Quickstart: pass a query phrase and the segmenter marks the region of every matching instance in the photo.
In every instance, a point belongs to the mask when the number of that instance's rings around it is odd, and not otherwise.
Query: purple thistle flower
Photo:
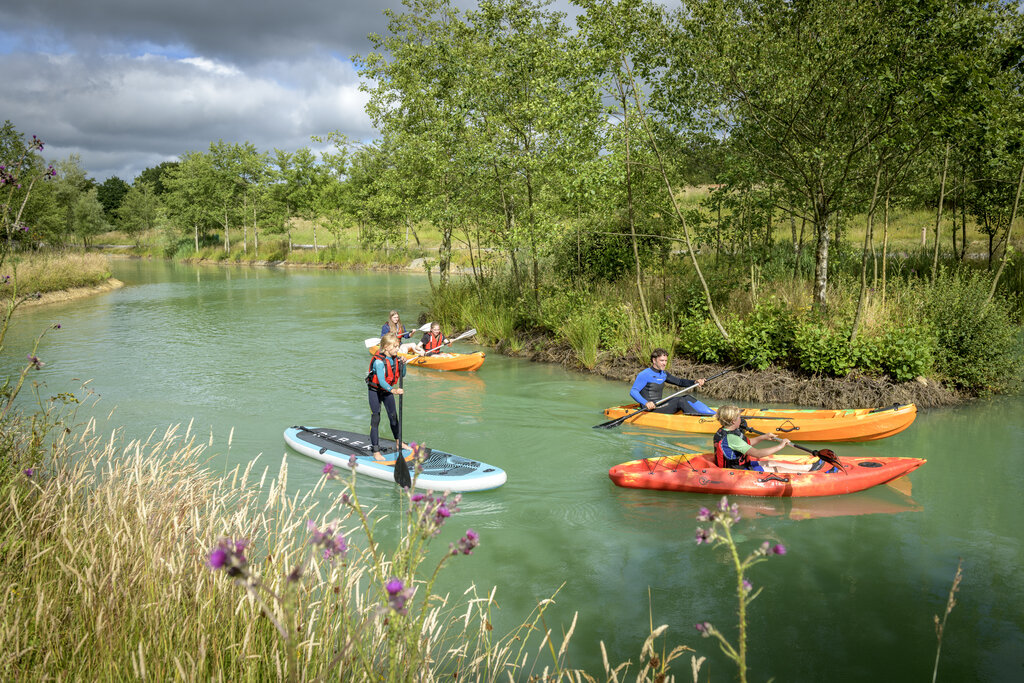
[[[702,622],[695,625],[696,630],[701,633],[703,637],[710,637],[712,625],[708,622]]]
[[[228,552],[223,547],[217,547],[209,554],[208,561],[209,566],[214,569],[222,569],[227,562],[228,558]]]
[[[453,547],[453,551],[452,554],[458,554],[460,553],[466,555],[472,554],[472,550],[479,545],[479,536],[471,527],[460,540],[457,547]]]
[[[410,498],[411,502],[415,503],[419,502],[423,500],[427,497],[424,493],[414,493]]]
[[[415,591],[412,587],[405,587],[403,582],[397,578],[393,578],[385,585],[385,589],[388,594],[388,601],[389,607],[399,614],[404,615],[407,613],[407,603],[411,598]]]
[[[696,528],[696,541],[698,545],[703,543],[707,543],[711,541],[712,536],[709,530],[706,530],[700,527]]]
[[[32,468],[28,468],[24,470],[23,471],[24,475],[29,478],[33,477],[36,471]]]
[[[61,329],[61,327],[62,327],[60,323],[57,323],[53,325],[53,329]]]
[[[332,476],[334,468],[333,464],[328,463],[324,465],[322,469],[322,473],[328,477]]]
[[[333,526],[326,527],[321,531],[311,519],[307,523],[307,527],[311,534],[310,544],[322,548],[322,556],[324,560],[332,560],[338,556],[343,556],[347,553],[348,547],[344,537],[340,534],[336,534]]]
[[[351,454],[348,460],[348,465],[349,469],[355,469],[357,462],[357,457],[355,454]]]
[[[709,509],[705,507],[701,507],[698,512],[697,520],[705,522],[713,520],[713,513]]]
[[[742,582],[742,587],[745,594],[750,592],[752,590],[752,586],[751,582],[745,579]]]
[[[36,369],[40,369],[46,364],[33,354],[29,354],[27,356],[30,366]]]
[[[785,555],[787,551],[785,546],[781,544],[775,544],[771,549],[772,553],[776,555]]]

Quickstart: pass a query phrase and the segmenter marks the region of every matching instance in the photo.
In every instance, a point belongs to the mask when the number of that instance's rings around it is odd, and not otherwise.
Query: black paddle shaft
[[[645,407],[641,407],[640,409],[626,415],[594,426],[593,428],[609,429],[616,427],[638,414],[649,410]],[[698,386],[694,384],[656,402],[656,406],[662,404],[674,397],[693,390]],[[722,371],[706,379],[706,382],[738,369],[743,366],[735,366]]]
[[[402,443],[403,408],[404,388],[404,379],[403,372],[404,368],[400,367],[399,372],[399,387],[402,391],[398,398],[399,427],[397,437],[397,454],[394,467],[394,480],[401,488],[411,488],[411,476],[404,455]]]
[[[790,441],[790,445],[798,449],[813,455],[827,463],[839,468],[845,472],[845,468],[838,459],[838,456],[830,449],[813,450]],[[765,433],[749,427],[745,418],[741,420],[741,428],[758,435],[764,435]]]

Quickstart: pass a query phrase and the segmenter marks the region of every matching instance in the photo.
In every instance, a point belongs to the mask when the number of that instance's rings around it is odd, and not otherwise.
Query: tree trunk
[[[224,221],[225,239],[224,237],[225,247],[225,252],[228,253],[230,252],[230,241],[228,227],[229,226],[228,219],[227,209],[225,207]]]
[[[198,229],[198,224],[194,222],[194,236],[195,250],[198,255],[199,250]]]
[[[1005,241],[1005,245],[999,267],[993,279],[992,285],[988,296],[986,300],[986,305],[990,303],[995,294],[998,283],[1009,257],[1011,244],[1010,240],[1012,233],[1013,224],[1016,218],[1022,189],[1024,186],[1024,165],[1022,165],[1014,202],[1007,230]]]
[[[882,261],[881,289],[882,297],[881,301],[883,310],[885,306],[887,269],[887,256],[889,219],[890,193],[887,189],[885,202],[883,234]]]
[[[945,188],[948,166],[950,145],[947,141],[945,148],[943,169],[940,184],[940,191],[934,235],[935,240],[931,278],[932,284],[936,281],[938,269],[938,262],[940,247],[940,225],[942,216],[945,194]]]
[[[878,193],[882,171],[882,165],[878,166],[872,198],[869,206],[862,257],[861,282],[858,302],[849,340],[851,344],[855,341],[863,315],[863,311],[866,304],[867,292],[867,266],[869,250],[872,241],[873,219],[878,197]]]
[[[830,235],[828,222],[829,216],[827,207],[819,206],[815,212],[815,224],[817,235],[817,242],[815,254],[815,263],[813,293],[813,301],[815,306],[823,309],[827,304],[827,278]]]
[[[632,193],[631,155],[628,110],[628,101],[620,79],[616,79],[620,95],[620,99],[623,109],[623,127],[625,139],[626,162],[625,171],[625,180],[627,203],[627,215],[634,261],[636,285],[647,329],[651,331],[652,325],[642,283],[642,275],[638,247],[636,238],[634,212]]]

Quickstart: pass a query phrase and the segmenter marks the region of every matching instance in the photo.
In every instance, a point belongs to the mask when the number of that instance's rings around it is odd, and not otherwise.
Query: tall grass
[[[92,420],[79,432],[61,433],[36,463],[6,449],[0,470],[0,586],[0,668],[9,680],[104,680],[130,677],[157,680],[303,681],[320,679],[421,681],[446,680],[594,680],[589,675],[566,665],[573,628],[558,639],[543,619],[554,600],[543,600],[525,622],[502,637],[491,632],[496,592],[470,586],[459,600],[430,592],[435,574],[420,572],[408,583],[408,604],[397,602],[381,577],[406,577],[426,555],[425,545],[440,527],[435,513],[426,524],[410,513],[409,530],[392,550],[374,539],[375,526],[387,520],[358,505],[354,484],[334,491],[329,476],[303,494],[289,491],[287,459],[273,472],[250,463],[218,476],[209,470],[205,444],[188,428],[172,427],[141,442],[101,436]],[[248,539],[243,560],[226,573],[213,571],[211,548],[217,539]],[[307,528],[310,523],[346,539],[347,555],[342,562],[322,554]],[[640,680],[657,680],[687,648],[677,647],[655,667],[643,656],[637,671]],[[612,681],[630,671],[630,662],[604,667],[603,677]],[[653,651],[662,629],[653,629],[643,649]],[[469,550],[466,533],[457,548]],[[409,512],[420,510],[413,496]]]
[[[16,259],[9,258],[5,266],[9,269],[17,269],[18,294],[43,293],[81,287],[95,286],[104,282],[111,277],[109,263],[104,255],[92,253],[58,252],[31,252],[19,255]],[[13,287],[9,285],[0,287],[0,298],[10,298],[13,293]]]

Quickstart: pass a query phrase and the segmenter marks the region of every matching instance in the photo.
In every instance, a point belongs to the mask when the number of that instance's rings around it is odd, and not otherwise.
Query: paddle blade
[[[376,337],[372,338],[368,338],[364,340],[364,344],[366,348],[370,348],[374,346],[378,346],[380,343],[380,337]]]
[[[428,332],[433,324],[432,322],[428,322],[416,329],[419,331],[422,332]]]
[[[845,472],[845,468],[840,461],[835,453],[830,449],[823,449],[812,452],[814,455],[823,461]]]
[[[403,488],[411,488],[412,485],[410,472],[403,451],[400,449],[396,456],[394,471],[394,480],[396,484]]]

